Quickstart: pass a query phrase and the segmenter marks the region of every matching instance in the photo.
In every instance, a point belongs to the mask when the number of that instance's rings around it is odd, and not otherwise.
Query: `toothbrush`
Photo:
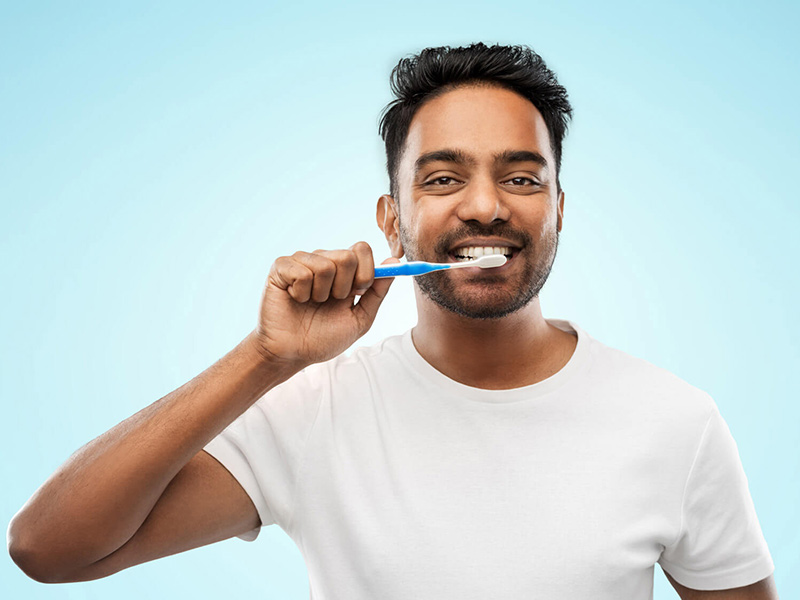
[[[416,261],[397,264],[382,265],[375,267],[375,279],[380,278],[406,275],[415,276],[425,274],[437,270],[470,267],[490,268],[501,266],[507,262],[507,258],[501,254],[486,255],[470,261],[450,263],[434,263],[422,261]]]

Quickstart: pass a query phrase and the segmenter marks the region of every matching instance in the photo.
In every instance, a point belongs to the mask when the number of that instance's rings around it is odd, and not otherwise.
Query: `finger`
[[[354,281],[355,294],[362,296],[373,283],[374,279],[374,260],[371,248],[367,242],[360,241],[352,245],[351,249],[357,257],[357,266]]]
[[[310,253],[299,251],[293,254],[291,258],[300,264],[308,268],[313,273],[313,280],[311,284],[311,288],[310,299],[316,302],[325,302],[330,295],[331,285],[335,276],[336,271],[336,267],[333,261],[326,257],[319,254]]]
[[[312,287],[311,299],[317,302],[323,302],[327,301],[331,293],[331,287],[335,277],[337,268],[335,263],[329,258],[321,254],[315,253],[311,253],[299,252],[298,260],[310,268],[314,274],[314,279]]]
[[[314,252],[329,259],[335,264],[336,272],[331,287],[330,295],[337,299],[344,299],[351,295],[353,289],[354,277],[358,263],[358,258],[352,250],[347,249],[345,250],[332,250],[328,251],[320,250]]]
[[[375,279],[373,283],[368,289],[353,308],[354,312],[361,322],[362,330],[365,331],[371,327],[381,303],[386,296],[391,285],[394,280],[394,277]],[[400,262],[398,258],[391,257],[384,260],[381,264],[391,264]]]
[[[310,298],[314,276],[311,269],[291,257],[279,257],[273,264],[268,277],[267,285],[271,284],[280,289],[287,291],[292,298],[298,302],[302,303],[307,302]]]

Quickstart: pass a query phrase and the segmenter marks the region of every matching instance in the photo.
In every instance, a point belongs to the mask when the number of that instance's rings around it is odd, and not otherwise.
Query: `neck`
[[[463,384],[486,389],[509,389],[531,385],[549,377],[561,369],[573,354],[577,341],[576,337],[549,324],[542,315],[538,297],[516,312],[499,319],[470,319],[445,310],[415,289],[419,321],[412,331],[412,340],[417,350],[426,361],[445,375]]]

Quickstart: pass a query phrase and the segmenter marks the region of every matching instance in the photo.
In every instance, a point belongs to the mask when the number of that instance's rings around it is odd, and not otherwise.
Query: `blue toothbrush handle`
[[[413,276],[427,273],[432,271],[449,268],[450,264],[439,264],[419,261],[396,264],[380,265],[375,267],[375,278],[392,277],[396,276],[409,275]]]

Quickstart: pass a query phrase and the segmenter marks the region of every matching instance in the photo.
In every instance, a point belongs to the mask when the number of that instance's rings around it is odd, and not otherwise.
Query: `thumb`
[[[354,305],[353,309],[359,317],[365,330],[370,327],[384,298],[385,298],[391,285],[395,277],[388,277],[374,280],[372,285],[360,298],[357,304]],[[400,260],[394,257],[391,257],[384,260],[381,264],[391,264],[400,263]]]

